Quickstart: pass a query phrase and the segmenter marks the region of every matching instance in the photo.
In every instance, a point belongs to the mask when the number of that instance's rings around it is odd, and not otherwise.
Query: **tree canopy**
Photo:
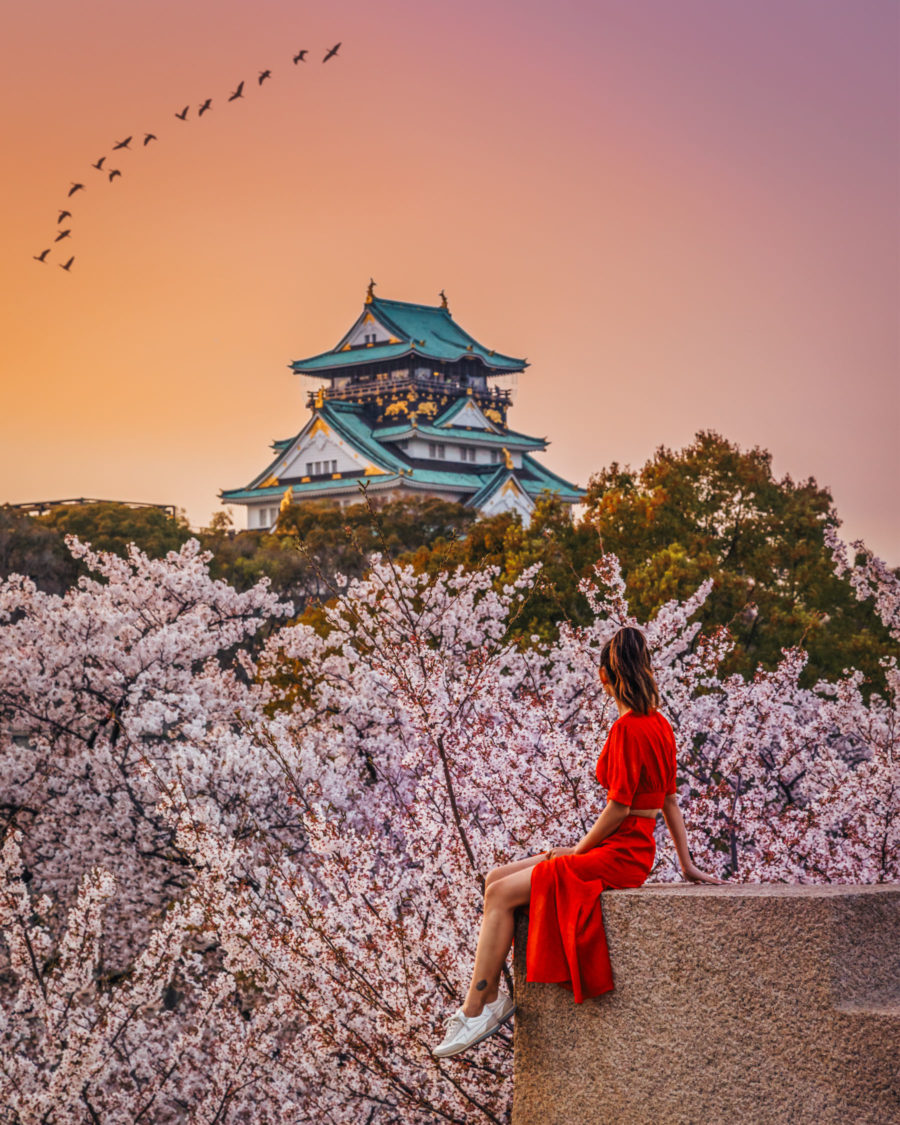
[[[770,453],[757,447],[745,451],[713,431],[700,431],[689,446],[676,452],[661,446],[639,471],[613,464],[590,478],[585,519],[598,533],[604,549],[618,555],[625,576],[631,606],[637,615],[651,617],[668,598],[685,598],[709,574],[716,582],[702,614],[704,626],[727,625],[737,643],[729,662],[731,670],[751,675],[758,665],[771,670],[779,660],[782,647],[800,645],[810,653],[806,679],[838,676],[845,667],[856,666],[880,683],[879,657],[897,648],[867,603],[859,603],[846,579],[835,575],[824,539],[825,527],[841,525],[829,490],[811,478],[796,483],[789,475],[775,479]]]
[[[614,462],[591,477],[582,518],[574,521],[567,506],[548,494],[539,499],[528,527],[510,513],[480,519],[466,506],[428,497],[385,501],[367,496],[343,508],[320,500],[294,504],[281,513],[275,531],[235,531],[222,511],[196,537],[213,554],[212,573],[244,591],[264,576],[301,611],[311,612],[345,588],[347,580],[364,576],[373,551],[414,564],[418,571],[433,574],[460,566],[470,570],[496,564],[498,590],[536,562],[542,570],[513,626],[520,643],[555,639],[562,620],[583,626],[591,615],[580,586],[604,551],[619,557],[632,613],[650,621],[666,601],[687,598],[709,576],[715,584],[699,615],[705,631],[727,625],[736,642],[724,670],[752,677],[757,668],[774,669],[784,647],[801,646],[810,654],[803,683],[839,676],[849,666],[862,670],[870,687],[884,688],[882,657],[900,652],[868,602],[858,601],[847,577],[835,574],[824,531],[840,525],[831,494],[811,477],[802,481],[773,475],[771,453],[757,447],[745,451],[713,431],[700,431],[686,448],[676,451],[660,446],[639,470]],[[77,578],[79,566],[66,551],[62,535],[71,531],[97,548],[123,554],[131,540],[153,558],[179,547],[192,534],[183,516],[173,520],[160,510],[101,503],[62,508],[33,519],[10,508],[0,509],[0,577],[21,570],[50,592],[61,592]]]

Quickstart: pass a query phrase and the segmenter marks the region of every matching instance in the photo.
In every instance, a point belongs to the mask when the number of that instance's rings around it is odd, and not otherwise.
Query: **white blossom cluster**
[[[195,541],[155,562],[134,549],[124,561],[69,541],[95,574],[62,597],[44,595],[19,575],[0,585],[0,816],[0,1124],[145,1122],[356,1123],[506,1122],[511,1108],[511,1043],[505,1032],[458,1059],[437,1060],[429,1053],[466,983],[479,925],[483,876],[493,865],[578,839],[604,806],[593,768],[615,712],[596,675],[602,645],[630,616],[617,560],[605,555],[584,588],[595,618],[588,628],[562,627],[558,641],[523,647],[507,640],[537,578],[534,569],[497,593],[493,569],[426,576],[380,558],[326,611],[327,630],[284,620],[291,611],[262,584],[243,594],[213,579]],[[701,867],[744,881],[871,882],[900,879],[900,779],[896,665],[885,666],[890,696],[865,698],[859,672],[803,690],[804,653],[786,649],[779,667],[747,681],[717,673],[731,643],[724,629],[703,637],[693,618],[712,588],[708,581],[685,603],[670,602],[645,626],[665,712],[677,733],[681,800],[694,858]],[[869,555],[850,579],[889,624],[897,622],[897,579]],[[661,833],[655,880],[679,877],[671,848]]]

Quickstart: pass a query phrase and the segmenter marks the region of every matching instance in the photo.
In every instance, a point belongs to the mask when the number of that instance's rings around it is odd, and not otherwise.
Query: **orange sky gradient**
[[[900,474],[900,95],[897,63],[900,6],[887,0],[677,0],[490,3],[335,0],[319,3],[34,0],[5,10],[0,48],[4,223],[0,272],[5,406],[0,437],[0,503],[82,496],[175,503],[198,528],[219,508],[218,489],[243,486],[268,463],[270,441],[297,433],[306,418],[304,382],[287,371],[288,361],[332,347],[358,314],[371,275],[382,297],[436,303],[443,287],[456,320],[490,348],[527,357],[510,425],[552,440],[543,463],[578,484],[612,460],[639,466],[662,444],[679,449],[701,428],[772,451],[775,471],[830,487],[848,538],[861,537],[893,566],[900,563],[897,481]],[[57,209],[69,204],[72,236],[54,247]],[[103,154],[123,175],[111,184],[89,164]],[[130,134],[133,151],[111,154],[112,143]],[[340,39],[341,54],[322,67],[323,51]],[[199,121],[196,106],[209,95],[214,108]],[[299,47],[311,48],[307,64],[290,63]],[[225,102],[241,78],[246,97]],[[268,66],[273,78],[259,88],[256,74]],[[67,201],[73,179],[88,187]],[[48,266],[31,258],[51,246]],[[57,267],[74,253],[70,275]],[[189,102],[188,122],[173,116]],[[160,139],[143,148],[145,129]]]

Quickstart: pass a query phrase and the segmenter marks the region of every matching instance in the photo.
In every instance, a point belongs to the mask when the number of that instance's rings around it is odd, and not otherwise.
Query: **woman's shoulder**
[[[659,723],[670,726],[669,721],[660,709],[657,708],[646,713],[640,714],[630,710],[616,720],[621,723],[630,725],[637,724],[643,724],[652,722]]]
[[[630,735],[638,735],[642,733],[649,735],[653,732],[664,737],[674,739],[674,731],[669,721],[660,709],[656,709],[644,714],[638,714],[634,712],[628,712],[617,720],[623,731],[627,730]]]

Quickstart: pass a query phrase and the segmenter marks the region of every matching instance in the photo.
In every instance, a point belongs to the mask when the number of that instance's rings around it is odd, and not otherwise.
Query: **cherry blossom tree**
[[[865,698],[859,672],[801,690],[804,653],[786,649],[778,668],[746,680],[718,672],[732,642],[724,628],[704,637],[695,619],[712,583],[641,624],[630,615],[618,561],[605,555],[582,588],[594,616],[587,627],[562,626],[553,643],[516,636],[537,577],[534,568],[500,590],[491,567],[427,576],[378,556],[325,612],[325,628],[279,621],[291,611],[261,584],[241,594],[212,579],[196,542],[153,562],[136,550],[119,559],[70,542],[95,574],[59,599],[14,576],[0,587],[0,751],[5,835],[0,861],[0,1048],[0,1122],[422,1122],[507,1122],[511,1098],[511,1039],[505,1031],[457,1060],[432,1058],[441,1018],[457,1005],[474,955],[484,876],[491,866],[579,838],[603,806],[593,767],[616,711],[597,682],[600,649],[621,624],[642,625],[654,656],[663,709],[679,739],[679,792],[698,864],[740,880],[872,882],[899,878],[897,668],[886,667],[890,696]],[[896,577],[868,555],[850,580],[888,622],[896,621]],[[678,878],[671,848],[661,835],[655,879]]]

